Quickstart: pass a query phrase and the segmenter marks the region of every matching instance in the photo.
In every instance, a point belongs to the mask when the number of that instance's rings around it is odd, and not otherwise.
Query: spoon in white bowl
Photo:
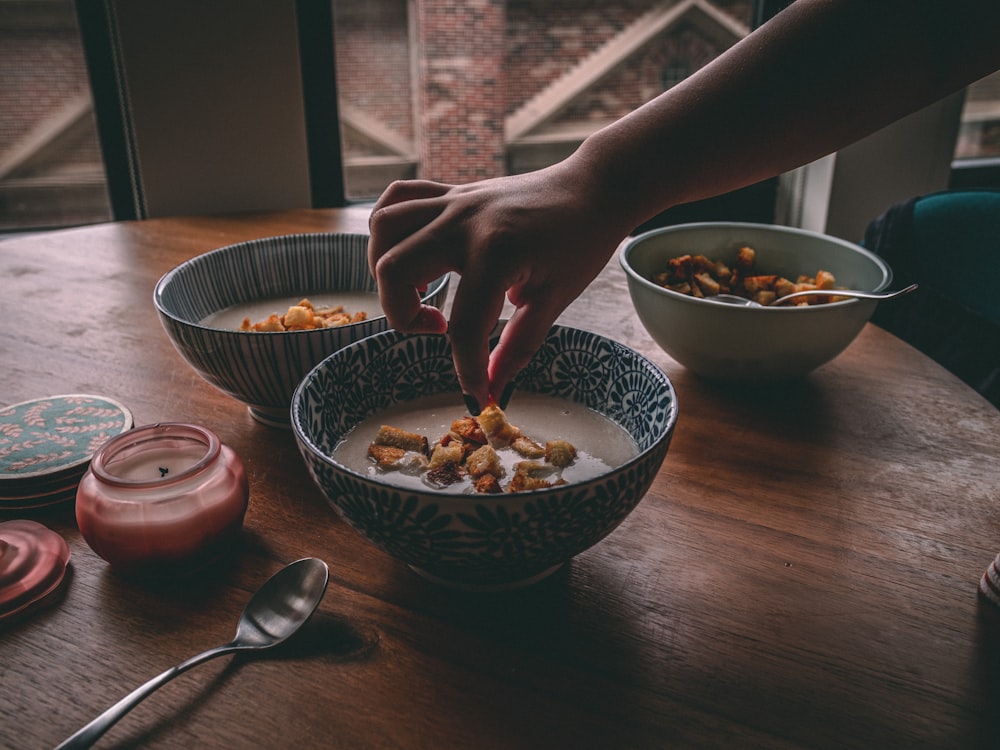
[[[252,596],[239,620],[235,638],[227,644],[205,651],[169,669],[137,688],[61,743],[55,750],[74,748],[89,748],[113,725],[140,702],[165,683],[194,666],[218,656],[238,651],[257,651],[271,648],[285,642],[310,618],[324,596],[328,581],[328,565],[317,558],[305,558],[290,564],[275,574]]]
[[[909,293],[919,288],[916,283],[902,289],[890,292],[868,292],[853,290],[809,290],[791,293],[776,299],[768,305],[764,305],[749,299],[735,295],[721,294],[711,296],[704,298],[711,300],[739,306],[754,307],[777,306],[785,302],[796,298],[821,295],[876,300],[889,300]]]

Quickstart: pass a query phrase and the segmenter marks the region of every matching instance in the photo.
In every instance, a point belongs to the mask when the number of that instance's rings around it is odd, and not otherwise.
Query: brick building
[[[639,106],[713,58],[750,30],[753,0],[503,0],[338,0],[335,4],[338,77],[349,185],[360,187],[366,176],[380,186],[393,177],[418,175],[457,183],[546,165],[571,152],[587,134]]]

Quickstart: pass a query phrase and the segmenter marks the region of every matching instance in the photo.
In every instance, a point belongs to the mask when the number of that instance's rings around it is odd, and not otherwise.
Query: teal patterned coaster
[[[71,394],[35,399],[0,409],[0,485],[50,479],[61,473],[82,473],[93,455],[107,440],[132,428],[133,416],[125,406],[118,402],[102,396]]]

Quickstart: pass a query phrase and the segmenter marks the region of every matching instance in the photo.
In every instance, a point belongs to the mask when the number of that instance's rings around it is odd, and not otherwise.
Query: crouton
[[[431,455],[428,468],[432,471],[448,463],[459,465],[463,462],[464,454],[462,443],[455,441],[447,445],[439,444],[435,446]]]
[[[504,447],[508,445],[521,435],[520,429],[508,422],[504,413],[496,404],[491,403],[481,411],[480,415],[476,418],[488,440],[493,446]]]
[[[497,477],[501,475],[502,471],[499,459],[493,447],[489,445],[483,445],[468,456],[465,463],[466,469],[471,477],[477,479],[481,477],[485,474],[491,474]]]
[[[378,431],[374,441],[376,445],[397,447],[407,451],[411,451],[425,455],[429,455],[429,447],[427,437],[413,433],[388,425],[382,425]]]
[[[554,440],[546,443],[545,450],[545,461],[559,468],[564,468],[572,463],[576,457],[576,449],[572,444],[564,440]]]
[[[483,494],[501,494],[503,490],[498,478],[495,475],[487,473],[476,479],[473,485],[475,492]]]
[[[465,416],[454,421],[451,426],[450,433],[453,436],[464,441],[482,445],[487,444],[487,437],[479,423],[476,419],[470,416]]]
[[[545,455],[545,448],[533,440],[523,435],[512,441],[511,448],[524,458],[534,459],[541,458]]]

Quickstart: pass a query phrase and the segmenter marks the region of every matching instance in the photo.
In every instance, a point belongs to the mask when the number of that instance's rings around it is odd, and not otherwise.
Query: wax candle
[[[182,443],[176,445],[151,448],[138,454],[117,460],[112,459],[106,466],[109,472],[120,479],[154,481],[167,478],[173,478],[195,466],[206,455],[207,447],[199,443],[188,445]]]
[[[241,531],[249,494],[246,472],[238,456],[211,431],[191,424],[167,423],[140,427],[110,440],[95,455],[77,490],[76,515],[81,534],[94,551],[114,567],[131,573],[152,574],[194,571],[231,551]]]

